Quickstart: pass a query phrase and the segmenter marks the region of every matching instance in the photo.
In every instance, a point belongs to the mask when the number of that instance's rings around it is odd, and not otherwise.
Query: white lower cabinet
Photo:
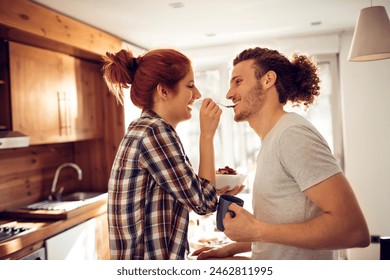
[[[91,219],[76,226],[66,230],[46,240],[45,243],[47,258],[49,260],[97,260],[96,231],[97,224],[96,219]]]

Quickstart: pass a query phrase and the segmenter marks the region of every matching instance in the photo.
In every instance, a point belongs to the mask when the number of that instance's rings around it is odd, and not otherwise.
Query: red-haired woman
[[[117,152],[110,176],[108,192],[108,213],[111,259],[184,259],[189,247],[187,237],[190,209],[201,215],[214,212],[217,205],[217,194],[215,188],[215,172],[213,138],[220,119],[221,109],[208,97],[202,102],[200,113],[200,162],[198,175],[193,169],[175,129],[178,123],[190,119],[192,115],[192,105],[201,95],[195,85],[193,72],[190,60],[180,52],[170,49],[156,49],[148,52],[142,56],[134,57],[130,51],[122,50],[115,54],[109,53],[104,57],[104,77],[111,91],[122,104],[123,100],[123,90],[131,85],[130,96],[134,105],[142,109],[141,116],[130,124]]]

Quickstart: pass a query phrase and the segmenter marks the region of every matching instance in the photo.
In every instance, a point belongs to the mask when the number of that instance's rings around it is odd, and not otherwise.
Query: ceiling
[[[206,47],[226,45],[232,45],[244,42],[249,43],[271,38],[281,38],[349,31],[353,30],[360,10],[371,5],[388,6],[390,0],[266,0],[241,0],[239,5],[237,0],[68,0],[64,1],[52,0],[33,0],[36,2],[76,19],[115,35],[127,42],[144,49],[163,47],[171,47],[184,50]]]

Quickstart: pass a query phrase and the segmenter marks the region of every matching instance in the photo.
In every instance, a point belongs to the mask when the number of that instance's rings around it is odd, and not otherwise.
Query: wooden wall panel
[[[97,106],[100,113],[99,120],[102,131],[102,138],[91,141],[75,142],[76,154],[76,161],[86,168],[87,166],[90,171],[89,178],[89,186],[95,190],[100,191],[107,191],[107,185],[110,174],[112,164],[114,160],[116,153],[125,131],[125,125],[124,110],[122,105],[118,104],[114,96],[109,91],[103,79],[99,82],[100,89],[96,91],[100,93],[101,98],[100,102]]]
[[[74,162],[74,145],[70,142],[65,144],[32,146],[25,148],[0,150],[0,211],[11,208],[33,203],[46,198],[49,193],[53,180],[55,171],[58,166],[65,162]],[[59,184],[64,184],[69,192],[76,189],[83,182],[78,182],[76,173],[69,168],[63,170],[60,175]]]
[[[82,170],[88,170],[88,172],[84,174],[83,179],[82,191],[98,191],[107,192],[107,183],[108,179],[106,170],[104,153],[101,152],[104,150],[101,145],[102,139],[96,139],[98,140],[75,142],[75,158]]]
[[[109,93],[107,87],[103,99],[103,129],[104,127],[103,136],[103,141],[102,146],[105,147],[104,153],[110,170],[120,143],[125,133],[125,124],[124,109],[122,105],[118,104],[116,100],[113,95]]]
[[[67,45],[73,46],[77,48],[101,55],[108,51],[119,51],[122,44],[122,40],[98,29],[85,24],[35,3],[27,0],[0,0],[0,23],[12,29],[20,30]]]
[[[99,99],[95,98],[97,102],[96,107],[99,113],[95,120],[99,123],[99,130],[100,128],[102,137],[91,141],[81,141],[75,143],[75,159],[83,169],[89,170],[89,174],[86,174],[83,190],[88,191],[92,190],[99,191],[107,191],[108,179],[110,175],[111,167],[113,162],[119,145],[125,132],[124,121],[124,113],[123,106],[118,104],[114,96],[109,91],[103,79],[96,78],[93,92],[99,94]]]
[[[83,185],[83,190],[107,191],[108,178],[109,178],[112,165],[119,145],[125,132],[124,123],[124,114],[123,107],[117,104],[115,99],[112,95],[108,93],[106,87],[106,93],[103,98],[103,102],[101,105],[103,138],[90,141],[81,141],[75,143],[75,159],[84,169],[88,169],[90,173],[86,175],[86,185]]]

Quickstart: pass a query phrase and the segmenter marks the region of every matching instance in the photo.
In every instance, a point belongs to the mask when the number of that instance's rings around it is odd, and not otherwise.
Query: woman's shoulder
[[[163,119],[154,112],[149,110],[150,111],[144,111],[139,118],[131,122],[128,128],[127,135],[131,137],[131,136],[140,137],[153,137],[159,135],[175,134],[175,130]]]
[[[164,126],[164,122],[162,118],[152,111],[151,110],[147,110],[142,112],[141,116],[131,122],[129,126],[129,130],[135,129],[149,131],[154,129],[152,128]]]

